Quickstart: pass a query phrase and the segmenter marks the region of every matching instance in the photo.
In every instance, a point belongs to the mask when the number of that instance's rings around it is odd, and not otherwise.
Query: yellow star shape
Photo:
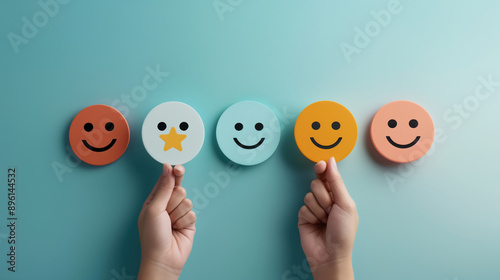
[[[177,134],[177,133],[174,127],[173,126],[168,134],[163,134],[159,136],[164,142],[165,140],[165,145],[163,150],[166,151],[172,148],[174,148],[180,151],[183,151],[181,143],[187,136],[188,135]]]

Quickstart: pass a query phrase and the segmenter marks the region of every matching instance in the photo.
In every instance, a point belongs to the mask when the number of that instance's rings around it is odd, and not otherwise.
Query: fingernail
[[[173,168],[176,173],[175,175],[177,175],[177,173],[178,173],[182,174],[184,171],[185,170],[183,166],[181,165],[177,165]]]
[[[333,159],[331,161],[333,165],[334,168],[337,169],[337,164],[335,159],[332,155],[331,159]]]
[[[330,213],[330,212],[332,208],[330,205],[329,207],[328,207],[326,212],[329,213]]]
[[[163,168],[162,173],[163,176],[167,176],[168,175],[168,171],[167,164],[163,164]]]

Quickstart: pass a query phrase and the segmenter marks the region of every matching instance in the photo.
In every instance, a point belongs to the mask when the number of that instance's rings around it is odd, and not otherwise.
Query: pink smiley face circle
[[[375,115],[372,121],[370,129],[370,134],[372,142],[376,150],[385,158],[393,162],[400,163],[407,163],[419,159],[427,153],[432,145],[434,138],[434,125],[431,117],[425,109],[416,103],[408,101],[394,101],[383,106]]]

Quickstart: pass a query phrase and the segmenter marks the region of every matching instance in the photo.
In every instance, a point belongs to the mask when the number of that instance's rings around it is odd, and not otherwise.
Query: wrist
[[[334,260],[320,264],[314,267],[311,267],[311,271],[315,280],[354,280],[354,276],[352,264],[352,259],[349,255],[349,257]]]
[[[163,263],[149,259],[141,259],[140,269],[138,275],[137,280],[154,280],[158,279],[165,280],[178,280],[181,271],[177,271],[169,267]]]

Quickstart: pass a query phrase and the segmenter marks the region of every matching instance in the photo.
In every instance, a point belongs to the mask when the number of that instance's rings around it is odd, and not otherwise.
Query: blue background
[[[160,173],[161,166],[146,153],[139,131],[145,115],[159,103],[172,100],[188,103],[200,113],[207,131],[205,145],[194,160],[185,165],[187,172],[184,184],[190,198],[217,183],[210,174],[224,174],[228,162],[215,143],[215,123],[225,108],[240,100],[254,100],[266,104],[280,116],[283,137],[275,154],[261,165],[239,169],[199,213],[194,248],[180,278],[185,279],[311,279],[309,275],[285,274],[304,260],[297,228],[297,214],[314,176],[311,162],[300,154],[293,140],[293,124],[298,114],[307,104],[324,99],[336,101],[350,109],[358,121],[359,136],[356,148],[338,167],[358,207],[360,223],[354,250],[354,268],[357,279],[500,279],[500,246],[498,162],[500,155],[498,119],[500,87],[491,87],[492,94],[480,101],[473,95],[481,77],[500,82],[500,3],[496,1],[401,1],[402,10],[348,61],[339,46],[342,42],[353,44],[356,26],[362,29],[374,18],[370,12],[385,9],[390,1],[243,1],[219,16],[211,1],[70,1],[15,53],[7,34],[22,34],[23,16],[33,22],[33,15],[42,10],[37,1],[23,1],[3,1],[0,5],[0,95],[0,158],[1,162],[0,215],[0,279],[128,279],[137,275],[140,258],[137,218],[142,204]],[[70,121],[85,106],[110,103],[130,93],[157,64],[162,71],[171,73],[141,101],[114,104],[126,110],[131,132],[131,143],[123,156],[111,165],[100,167],[72,163],[67,138]],[[401,99],[412,100],[427,108],[441,134],[431,153],[413,164],[391,166],[378,162],[367,139],[367,128],[375,112],[386,103]],[[6,179],[7,167],[17,167],[18,264],[16,273],[7,272]],[[60,164],[71,170],[58,178],[52,165]],[[465,102],[468,109],[462,116],[452,110]]]

